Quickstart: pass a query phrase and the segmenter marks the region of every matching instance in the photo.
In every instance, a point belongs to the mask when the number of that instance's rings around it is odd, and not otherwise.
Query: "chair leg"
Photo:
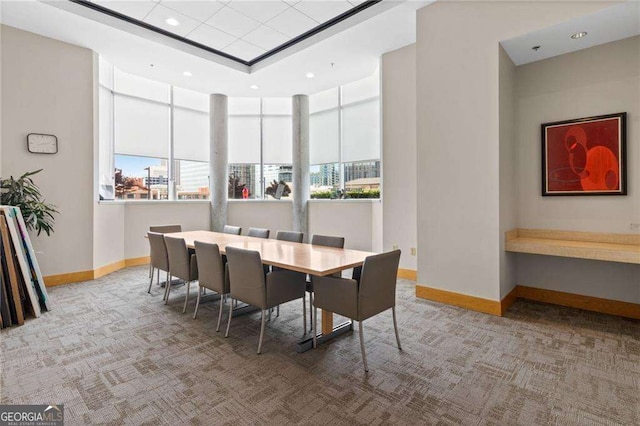
[[[396,339],[399,351],[400,350],[402,350],[401,344],[400,342],[397,324],[396,314],[396,310],[395,306],[393,306],[392,311],[394,327]]]
[[[197,295],[197,299],[195,308],[193,317],[194,321],[197,317],[197,314],[201,297],[202,290],[201,292],[199,288],[199,290]]]
[[[262,313],[261,328],[260,334],[258,347],[257,354],[261,354],[261,348],[264,334],[265,326],[265,321],[266,317],[265,313],[265,309],[262,309]]]
[[[184,314],[186,312],[186,308],[188,303],[190,289],[190,285],[191,281],[187,281],[187,286],[186,291],[185,300],[182,313]]]
[[[159,277],[160,271],[158,268],[156,274],[156,280],[158,286],[160,284]]]
[[[149,273],[149,277],[152,278],[153,278],[153,271],[154,273],[153,269],[154,269],[151,263],[150,264]]]
[[[313,338],[313,349],[317,348],[317,309],[314,305],[313,312],[312,328]]]
[[[272,308],[269,308],[268,313],[268,320],[270,323],[271,319]]]
[[[303,307],[303,337],[307,334],[307,330],[306,303],[306,299],[304,296],[302,301]]]
[[[152,267],[152,271],[150,275],[150,282],[148,290],[149,295],[150,294],[151,286],[152,288],[153,278],[153,269]]]
[[[229,334],[230,326],[232,317],[233,309],[233,298],[231,298],[230,305],[228,321],[225,336],[225,338],[227,338]]]
[[[279,305],[277,305],[276,310],[276,317],[279,317],[280,311],[279,307],[281,306]]]
[[[221,296],[220,299],[220,303],[218,319],[216,330],[216,332],[219,332],[221,321],[223,310],[226,298],[225,296]]]
[[[169,273],[165,287],[165,305],[169,304],[168,303],[171,287],[171,281],[170,283],[171,276]]]
[[[313,293],[311,292],[309,292],[309,309],[310,323],[313,324],[315,314],[313,308]],[[312,331],[311,327],[310,330],[311,331]],[[312,327],[312,325],[309,326]]]
[[[364,342],[363,327],[363,321],[359,321],[359,327],[358,325],[359,331],[360,343],[363,361],[365,372],[368,372],[368,369],[366,357]]]

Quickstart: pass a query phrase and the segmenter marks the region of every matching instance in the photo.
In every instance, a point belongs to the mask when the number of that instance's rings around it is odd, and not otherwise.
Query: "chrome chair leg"
[[[261,354],[261,348],[264,334],[265,326],[265,320],[266,318],[264,309],[262,309],[262,313],[261,328],[260,334],[258,347],[257,354]]]
[[[313,293],[311,292],[309,292],[309,308],[310,322],[313,323],[315,314],[313,308]],[[311,331],[312,331],[311,327],[310,330]],[[309,326],[312,327],[312,325]]]
[[[401,344],[400,342],[397,324],[396,313],[396,309],[394,305],[392,308],[392,311],[393,319],[395,334],[398,347],[399,350],[402,350]]]
[[[148,290],[149,295],[150,294],[151,286],[152,288],[153,278],[153,270],[150,275],[150,282]]]
[[[226,300],[226,297],[225,296],[221,296],[220,299],[220,305],[218,319],[216,330],[216,332],[219,332],[221,321],[223,310],[224,305]]]
[[[200,302],[201,297],[201,293],[200,288],[197,295],[197,299],[195,308],[193,317],[194,321],[197,317],[197,314]]]
[[[154,273],[153,269],[154,269],[151,263],[150,264],[149,273],[149,277],[152,278],[153,278],[153,271]]]
[[[165,289],[165,305],[169,304],[168,303],[171,287],[171,283],[170,278],[171,280],[171,275],[169,274],[166,282]]]
[[[182,313],[184,314],[186,311],[187,306],[188,302],[190,289],[190,285],[191,281],[187,281],[187,286],[186,291],[185,300]]]
[[[359,321],[359,327],[358,325],[359,331],[360,343],[363,361],[365,372],[368,372],[368,369],[366,356],[364,343],[363,326],[363,321]]]
[[[225,338],[227,338],[229,334],[230,326],[232,317],[233,309],[233,298],[231,298],[230,304],[228,321],[226,330],[225,334]]]
[[[160,283],[159,278],[160,271],[161,270],[157,269],[156,278],[157,285],[161,284]]]
[[[276,317],[279,317],[280,311],[279,307],[281,306],[279,305],[277,305],[276,310]]]
[[[314,305],[313,312],[312,330],[313,336],[313,349],[317,348],[317,309]]]
[[[303,306],[303,338],[307,333],[307,326],[306,307],[306,301],[304,297],[302,302]]]

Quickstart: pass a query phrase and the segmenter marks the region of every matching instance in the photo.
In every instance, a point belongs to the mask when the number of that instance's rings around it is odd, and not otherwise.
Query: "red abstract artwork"
[[[542,195],[627,195],[626,181],[625,156],[626,112],[609,115],[542,124]]]

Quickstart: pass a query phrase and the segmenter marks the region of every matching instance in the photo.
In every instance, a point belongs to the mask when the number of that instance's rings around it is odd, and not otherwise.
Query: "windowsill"
[[[119,199],[117,200],[102,200],[98,201],[98,204],[111,205],[121,205],[128,204],[137,205],[156,204],[160,204],[164,205],[169,204],[209,204],[211,200],[125,200]]]
[[[348,199],[310,199],[309,202],[318,203],[329,203],[333,202],[350,203],[366,203],[381,202],[381,198],[352,198]]]
[[[279,199],[281,200],[273,199],[228,199],[228,203],[292,203],[294,199]]]

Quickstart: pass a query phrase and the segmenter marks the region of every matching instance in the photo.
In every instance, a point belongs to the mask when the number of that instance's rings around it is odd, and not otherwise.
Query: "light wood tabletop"
[[[220,251],[224,254],[228,245],[239,248],[258,251],[261,256],[263,263],[316,276],[324,276],[362,265],[366,257],[375,254],[371,252],[336,248],[300,243],[235,235],[206,231],[190,231],[186,232],[172,233],[166,235],[185,239],[188,248],[194,248],[194,241],[198,241],[218,244]]]
[[[277,240],[235,235],[208,231],[187,231],[167,234],[167,235],[184,239],[188,248],[195,248],[194,242],[198,241],[217,244],[222,255],[226,252],[226,247],[230,246],[258,251],[261,256],[263,263],[316,276],[327,276],[348,269],[360,266],[364,263],[365,258],[376,253],[356,250],[336,248]],[[352,329],[352,324],[348,322],[334,327],[332,312],[321,310],[321,333],[318,337],[318,341],[323,342]],[[302,352],[311,349],[311,337],[298,343],[297,350]]]

